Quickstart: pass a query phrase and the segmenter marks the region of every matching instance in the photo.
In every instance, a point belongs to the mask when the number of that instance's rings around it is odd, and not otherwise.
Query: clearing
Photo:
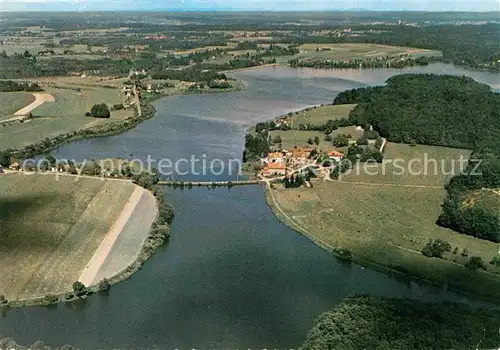
[[[443,185],[447,179],[447,175],[433,175],[428,178],[420,176],[402,176],[398,179],[391,175],[359,176],[351,174],[341,181],[313,180],[313,188],[286,189],[268,190],[268,200],[278,218],[286,224],[307,236],[319,245],[329,250],[340,247],[349,249],[352,253],[354,260],[365,264],[382,266],[413,275],[445,285],[488,296],[498,296],[500,292],[500,269],[488,264],[494,256],[498,256],[498,245],[492,242],[481,240],[440,227],[435,224],[441,210],[441,205],[446,195]],[[424,152],[449,159],[450,155],[468,154],[468,151],[426,146],[409,147],[409,145],[389,144],[386,151],[389,156],[411,157],[416,156],[423,158]],[[445,253],[444,259],[427,258],[420,253],[430,239],[441,239],[448,242],[452,247],[452,251]],[[463,266],[470,256],[480,256],[488,266],[488,271],[470,271]],[[465,248],[469,252],[468,257],[461,254]]]
[[[5,174],[0,177],[0,292],[10,300],[19,300],[61,293],[71,290],[72,284],[78,279],[105,238],[109,235],[119,237],[116,232],[109,233],[115,222],[125,208],[128,201],[134,201],[132,194],[137,187],[129,181],[107,180],[96,178],[79,178],[72,176],[60,175],[58,180],[54,174]],[[144,219],[143,224],[135,227],[135,236],[146,237],[152,224],[148,216],[144,217],[144,204],[139,203],[134,206],[130,220]],[[138,253],[142,246],[136,237],[129,242],[127,249]],[[147,200],[147,209],[151,210],[151,201]],[[133,261],[122,261],[128,265]],[[126,266],[117,266],[118,270]],[[131,237],[130,232],[125,238]]]

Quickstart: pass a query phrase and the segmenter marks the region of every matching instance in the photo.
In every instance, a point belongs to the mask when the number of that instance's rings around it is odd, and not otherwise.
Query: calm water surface
[[[343,264],[302,236],[282,225],[272,214],[265,201],[264,188],[257,186],[232,188],[179,190],[166,189],[166,198],[177,209],[171,240],[132,278],[113,287],[110,296],[92,296],[85,301],[59,305],[54,308],[30,308],[6,310],[0,316],[0,334],[14,337],[19,343],[30,344],[39,339],[48,344],[70,344],[83,348],[150,348],[154,346],[165,348],[295,347],[303,341],[316,316],[331,308],[343,298],[354,293],[416,298],[429,301],[452,300],[475,302],[454,293],[399,279],[352,264]],[[157,116],[122,135],[73,143],[59,148],[54,155],[78,160],[114,156],[129,158],[188,158],[192,155],[209,160],[240,158],[245,127],[304,106],[331,102],[335,94],[346,89],[384,82],[389,76],[406,72],[429,72],[467,75],[499,89],[500,75],[481,72],[472,72],[440,64],[422,68],[399,70],[361,70],[317,71],[308,69],[264,68],[234,73],[249,84],[245,91],[220,94],[173,96],[156,102]],[[187,175],[186,179],[235,178],[227,172],[219,177],[208,175]]]

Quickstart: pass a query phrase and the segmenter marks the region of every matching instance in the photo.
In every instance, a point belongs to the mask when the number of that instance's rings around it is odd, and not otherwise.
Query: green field
[[[393,46],[373,44],[363,44],[352,43],[348,44],[305,44],[300,46],[301,53],[294,57],[306,59],[309,58],[327,58],[333,60],[341,60],[364,59],[391,56],[407,53],[413,56],[442,56],[441,52],[433,50],[419,49],[414,48]],[[319,48],[320,52],[315,50]],[[321,50],[323,49],[330,49],[328,50]]]
[[[285,189],[270,190],[268,200],[279,219],[291,227],[306,235],[318,244],[328,249],[341,247],[349,249],[357,261],[368,264],[374,264],[414,275],[442,284],[489,296],[498,296],[500,292],[500,269],[488,264],[494,256],[498,256],[498,245],[491,242],[460,234],[438,226],[435,223],[440,213],[441,207],[446,194],[442,185],[447,177],[435,175],[427,179],[420,177],[403,176],[396,180],[393,176],[381,175],[360,177],[352,174],[343,181],[331,181],[314,180],[313,188]],[[389,154],[412,156],[422,156],[423,150],[443,155],[467,153],[466,151],[419,146],[407,152],[404,147],[408,145],[390,145],[387,149]],[[441,239],[448,242],[452,247],[452,252],[446,252],[443,259],[427,258],[420,253],[430,239]],[[462,266],[469,258],[461,256],[463,249],[467,249],[470,256],[480,256],[488,266],[488,272],[473,272]],[[456,247],[457,253],[453,253]]]
[[[10,118],[17,111],[33,102],[35,98],[31,93],[25,92],[0,92],[0,120]]]
[[[273,130],[271,133],[271,137],[273,138],[279,135],[282,140],[282,149],[291,149],[295,147],[316,147],[319,149],[324,151],[338,149],[333,146],[332,141],[324,141],[325,135],[322,131],[308,131],[290,130],[286,131],[280,130]],[[353,126],[348,127],[343,127],[333,131],[330,135],[333,139],[336,135],[343,134],[349,134],[352,136],[351,140],[353,141],[362,136],[363,132],[362,130],[358,130]],[[318,146],[308,144],[308,138],[314,139],[315,136],[319,136],[320,142]]]
[[[365,169],[361,167],[354,168],[351,173],[342,176],[343,181],[363,182],[384,184],[388,183],[443,187],[450,178],[455,174],[459,174],[460,170],[459,161],[462,156],[464,167],[470,154],[470,150],[458,149],[443,147],[421,145],[417,145],[413,147],[407,144],[389,143],[385,146],[384,157],[384,163],[369,166]]]
[[[72,283],[77,280],[86,265],[118,216],[134,189],[134,185],[130,182],[85,178],[76,181],[76,177],[62,176],[57,180],[53,174],[41,175],[4,174],[0,176],[0,253],[0,292],[10,300],[14,300],[64,292],[71,289]]]
[[[356,104],[346,104],[344,105],[335,105],[323,106],[311,109],[309,111],[305,110],[294,113],[291,117],[286,119],[293,120],[293,124],[295,128],[302,124],[323,125],[330,120],[337,120],[348,117],[351,110],[353,110],[356,106]]]
[[[51,94],[55,97],[55,102],[49,103],[45,103],[32,111],[34,118],[24,123],[18,123],[4,127],[0,127],[0,150],[11,148],[21,148],[52,137],[68,132],[123,120],[134,115],[133,110],[126,110],[112,111],[110,119],[103,119],[88,117],[84,115],[95,104],[104,102],[109,105],[123,102],[123,98],[120,92],[114,89],[100,88],[84,88],[79,92],[67,89],[45,88],[46,92]]]
[[[109,105],[121,103],[124,101],[124,96],[118,89],[96,88],[81,88],[80,92],[67,89],[47,88],[49,87],[43,89],[48,93],[54,96],[56,103],[46,103],[37,108],[33,112],[33,116],[54,117],[84,117],[86,112],[90,111],[90,110],[94,104],[105,103],[109,106]]]

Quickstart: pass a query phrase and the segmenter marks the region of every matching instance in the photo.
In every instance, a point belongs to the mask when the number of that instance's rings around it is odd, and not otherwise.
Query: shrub
[[[0,304],[6,304],[8,301],[5,297],[4,295],[0,295]]]
[[[448,242],[438,239],[439,240],[431,241],[423,248],[422,253],[424,256],[431,257],[442,258],[443,253],[447,251],[451,251],[451,246]]]
[[[326,135],[324,138],[324,140],[329,142],[333,141],[333,139],[331,135]]]
[[[472,270],[482,269],[485,270],[487,269],[486,265],[483,261],[481,257],[474,256],[476,257],[471,257],[467,263],[464,266],[469,269]]]
[[[333,251],[337,256],[343,259],[351,261],[352,259],[352,253],[349,249],[343,248],[334,248]]]
[[[500,267],[500,257],[493,257],[493,258],[490,262],[490,264],[496,267]]]
[[[98,290],[99,292],[108,291],[110,289],[110,285],[109,281],[105,278],[99,282],[98,285]]]
[[[358,138],[356,142],[357,145],[368,145],[368,139],[366,137],[362,136],[363,137]]]
[[[73,291],[76,296],[81,296],[87,294],[87,289],[81,282],[77,281],[73,283]]]
[[[58,302],[59,298],[56,296],[52,294],[47,294],[49,295],[44,296],[43,301],[44,304],[53,304]]]
[[[123,104],[114,104],[113,107],[115,110],[120,110],[124,108]]]

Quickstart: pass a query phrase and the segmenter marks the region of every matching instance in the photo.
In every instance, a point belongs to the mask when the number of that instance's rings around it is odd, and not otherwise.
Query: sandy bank
[[[139,255],[143,245],[148,236],[151,226],[155,219],[157,210],[156,201],[153,195],[149,191],[137,186],[122,211],[80,276],[78,280],[87,286],[93,285],[105,278],[109,279],[123,271],[135,261]]]

